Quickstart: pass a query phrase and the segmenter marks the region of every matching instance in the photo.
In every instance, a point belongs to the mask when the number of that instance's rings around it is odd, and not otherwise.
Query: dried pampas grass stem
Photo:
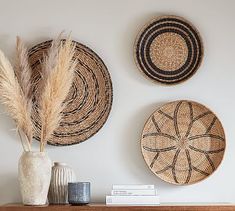
[[[32,132],[31,129],[31,117],[29,112],[28,114],[28,106],[27,101],[15,74],[13,68],[8,59],[7,59],[2,51],[0,51],[0,99],[3,105],[5,106],[8,113],[15,121],[16,122],[17,130],[21,130],[26,136]],[[24,149],[30,152],[31,148],[28,138],[27,140],[22,140],[22,144]],[[25,147],[24,142],[26,143],[27,149]]]
[[[41,76],[44,81],[45,82],[50,74],[51,70],[53,70],[55,67],[58,60],[58,58],[59,48],[61,43],[61,39],[63,32],[61,32],[59,36],[55,39],[52,41],[51,46],[48,51],[47,55],[44,55],[43,64],[42,62],[42,67]]]
[[[48,70],[41,70],[47,72],[42,74],[43,78],[42,83],[43,83],[39,101],[40,108],[39,113],[41,120],[41,134],[40,151],[44,151],[45,146],[47,142],[50,138],[54,131],[59,125],[62,118],[62,111],[66,105],[64,102],[68,94],[73,81],[75,69],[77,62],[73,58],[75,51],[75,45],[72,41],[69,36],[63,43],[61,41],[58,46],[58,39],[53,42],[52,48],[49,52],[44,59],[45,63],[44,66]],[[55,59],[55,61],[52,60]]]
[[[32,70],[29,63],[28,58],[28,50],[25,46],[20,37],[17,37],[16,50],[16,56],[15,73],[22,91],[23,93],[27,111],[29,116],[31,116],[32,108],[32,86],[31,82]],[[26,130],[24,132],[26,136],[26,137],[30,143],[31,144],[33,136],[33,125],[31,120],[26,126],[27,126]]]
[[[42,79],[39,85],[40,86],[39,93],[39,114],[41,121],[41,129],[40,152],[44,151],[46,143],[50,138],[56,128],[58,127],[63,116],[62,112],[66,105],[65,100],[68,94],[73,81],[75,69],[77,64],[77,60],[74,60],[75,47],[75,43],[71,40],[70,36],[62,42],[61,40],[62,32],[52,43],[52,45],[47,55],[44,55],[42,66],[41,75]],[[15,120],[17,130],[21,140],[23,149],[26,151],[31,151],[31,144],[32,142],[34,129],[31,117],[32,107],[32,102],[33,90],[31,81],[32,79],[32,71],[28,59],[28,51],[27,49],[19,37],[17,38],[15,72],[9,61],[0,49],[0,100],[5,106],[10,116]]]
[[[32,72],[28,59],[28,50],[23,43],[20,37],[18,36],[17,35],[16,50],[16,56],[15,73],[16,75],[23,92],[29,101],[30,101],[32,96],[31,79]]]

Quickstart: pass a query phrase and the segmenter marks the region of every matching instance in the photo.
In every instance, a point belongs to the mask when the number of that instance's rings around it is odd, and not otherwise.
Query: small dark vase
[[[70,204],[75,205],[84,205],[89,204],[90,200],[90,182],[75,182],[73,183],[68,183],[68,200]]]

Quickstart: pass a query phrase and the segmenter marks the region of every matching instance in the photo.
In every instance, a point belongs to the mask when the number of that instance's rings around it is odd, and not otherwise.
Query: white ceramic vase
[[[47,202],[47,197],[50,183],[51,175],[51,169],[52,163],[50,159],[45,152],[24,152],[21,157],[19,161],[18,168],[18,174],[21,192],[23,203],[25,205],[45,205]]]
[[[50,186],[49,190],[48,199],[50,204],[67,204],[68,202],[68,183],[71,182],[75,182],[76,178],[74,171],[65,163],[55,162],[53,167],[52,168],[52,173]]]

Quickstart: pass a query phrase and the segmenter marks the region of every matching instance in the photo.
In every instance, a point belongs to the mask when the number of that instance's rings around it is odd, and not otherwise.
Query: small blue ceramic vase
[[[70,204],[75,205],[84,205],[89,203],[90,201],[90,182],[75,182],[73,183],[68,183],[68,200]]]

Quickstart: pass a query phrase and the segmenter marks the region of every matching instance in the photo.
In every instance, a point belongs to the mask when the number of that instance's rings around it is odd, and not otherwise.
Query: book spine
[[[122,189],[127,190],[136,190],[151,189],[155,189],[154,185],[113,185],[113,190],[121,190],[119,189],[124,190]]]
[[[148,191],[148,189],[144,190],[123,190],[125,189],[121,190],[122,189],[118,190],[112,190],[111,195],[114,196],[153,196],[157,195],[157,191],[153,189],[154,190],[149,189]]]
[[[160,201],[158,196],[131,196],[127,197],[123,196],[106,196],[106,204],[109,205],[159,205],[160,203]]]

